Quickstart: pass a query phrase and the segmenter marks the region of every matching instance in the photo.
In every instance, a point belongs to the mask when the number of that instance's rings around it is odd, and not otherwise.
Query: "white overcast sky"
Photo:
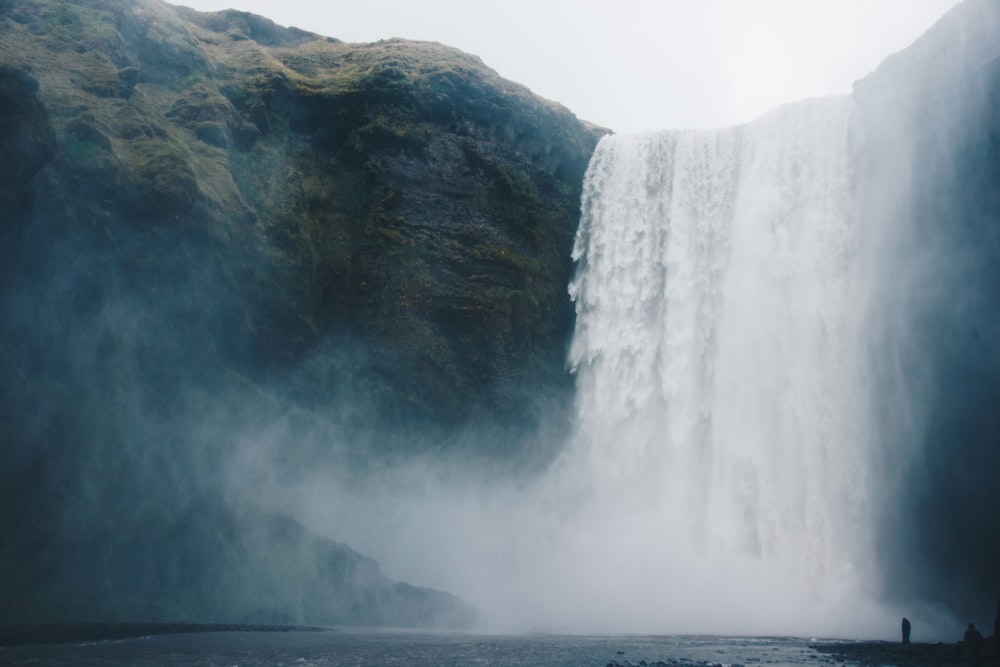
[[[234,8],[263,15],[277,22],[355,43],[393,37],[437,41],[474,54],[504,77],[526,85],[536,93],[568,106],[577,116],[620,132],[723,126],[746,122],[777,105],[816,95],[849,92],[853,82],[871,71],[886,56],[908,46],[959,0],[603,0],[505,0],[486,2],[469,0],[173,0],[204,11]]]

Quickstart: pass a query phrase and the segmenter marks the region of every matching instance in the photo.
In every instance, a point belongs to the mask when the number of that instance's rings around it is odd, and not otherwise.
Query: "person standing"
[[[981,634],[975,627],[974,623],[970,622],[964,636],[964,644],[970,660],[975,667],[980,667],[981,661],[981,651],[983,638]]]
[[[908,619],[904,617],[901,624],[902,636],[902,644],[909,644],[910,642],[911,623]]]
[[[997,609],[995,617],[993,630],[994,652],[994,661],[1000,664],[1000,596],[998,596],[997,605]]]

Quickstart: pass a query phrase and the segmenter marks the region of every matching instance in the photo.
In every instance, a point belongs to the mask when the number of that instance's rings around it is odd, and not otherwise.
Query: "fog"
[[[865,230],[868,269],[874,277],[867,314],[870,325],[871,375],[876,393],[871,403],[880,444],[874,468],[882,481],[878,505],[878,555],[884,571],[884,592],[892,599],[937,599],[961,611],[975,621],[988,615],[1000,584],[995,569],[985,563],[997,549],[996,537],[984,529],[999,503],[995,487],[982,472],[997,465],[997,428],[994,384],[998,368],[995,355],[983,337],[996,330],[996,199],[983,179],[995,179],[996,159],[995,97],[997,48],[991,32],[999,26],[995,3],[972,2],[940,25],[940,36],[964,47],[944,49],[929,40],[915,47],[909,61],[890,59],[856,91],[859,107],[857,201],[879,223]],[[925,101],[949,99],[947,112],[918,112],[918,104],[887,115],[885,106],[890,97]]]
[[[896,624],[874,605],[860,605],[853,596],[817,598],[776,566],[762,566],[757,558],[722,552],[707,553],[661,509],[621,488],[601,493],[602,480],[588,478],[567,463],[532,482],[518,482],[438,465],[409,467],[386,472],[367,481],[371,488],[359,494],[357,479],[343,480],[324,474],[287,496],[288,505],[304,511],[307,524],[318,530],[336,531],[364,551],[377,554],[391,576],[453,591],[478,605],[493,631],[553,631],[572,632],[793,634],[803,636],[882,636]]]

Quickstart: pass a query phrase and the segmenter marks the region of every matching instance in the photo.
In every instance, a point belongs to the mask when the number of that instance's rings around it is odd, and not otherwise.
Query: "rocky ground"
[[[872,641],[847,643],[811,644],[812,648],[822,653],[827,654],[837,661],[866,666],[895,665],[900,667],[907,666],[927,666],[970,665],[974,664],[961,642],[951,643],[915,643],[906,645],[894,642]],[[991,642],[984,642],[980,664],[991,665],[996,663],[996,656]]]
[[[167,634],[218,632],[283,632],[324,631],[328,629],[311,626],[294,626],[263,624],[207,624],[185,623],[81,623],[77,624],[52,624],[0,626],[0,647],[24,646],[59,643],[79,643],[114,640]]]
[[[896,642],[874,641],[814,643],[809,647],[828,659],[822,662],[841,663],[863,667],[893,666],[898,667],[932,667],[967,666],[972,667],[976,665],[967,652],[962,642],[950,643],[915,643],[906,645]],[[724,667],[720,664],[701,661],[693,663],[687,659],[649,662],[643,660],[636,662],[625,661],[608,663],[606,667]],[[978,665],[985,667],[997,664],[997,657],[991,641],[985,641]],[[802,659],[794,661],[805,665],[816,662],[804,653]],[[734,664],[727,667],[745,667]]]
[[[72,624],[0,625],[0,648],[61,643],[83,643],[170,634],[220,632],[324,632],[332,629],[312,626],[265,624],[143,623],[80,623]],[[840,663],[862,667],[894,666],[899,667],[973,667],[975,664],[966,651],[962,642],[948,643],[915,643],[906,645],[896,642],[874,641],[813,643],[808,646],[820,654],[821,660],[812,660],[805,650],[797,661],[807,665],[816,662]],[[607,663],[607,667],[725,667],[719,663],[679,659],[667,661],[615,661]],[[986,640],[983,645],[980,667],[988,667],[998,664],[993,642]],[[726,667],[745,667],[740,664],[733,664]],[[746,660],[748,664],[759,660]]]

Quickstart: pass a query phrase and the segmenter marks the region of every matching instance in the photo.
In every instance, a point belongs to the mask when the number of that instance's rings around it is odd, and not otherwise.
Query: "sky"
[[[441,42],[476,55],[504,77],[525,85],[541,96],[561,103],[583,119],[622,133],[651,130],[720,127],[747,122],[775,106],[808,97],[849,92],[853,82],[874,69],[883,58],[908,46],[959,0],[618,0],[611,2],[556,0],[505,0],[499,3],[470,0],[359,0],[332,2],[314,0],[178,0],[174,1],[206,12],[232,8],[263,15],[281,25],[292,26],[351,42],[367,42],[394,37]]]

